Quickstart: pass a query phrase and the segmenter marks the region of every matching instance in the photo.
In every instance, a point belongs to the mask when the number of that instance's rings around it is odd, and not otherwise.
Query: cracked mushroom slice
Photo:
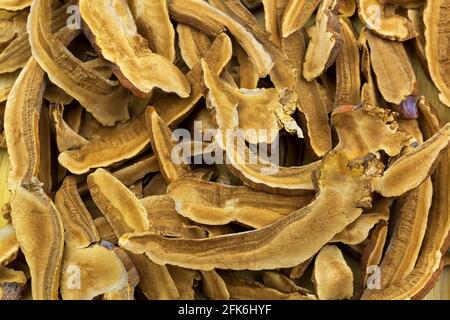
[[[128,232],[142,232],[148,230],[151,226],[151,222],[148,217],[147,211],[141,202],[134,195],[131,191],[124,186],[121,182],[106,171],[99,168],[96,172],[88,176],[88,183],[91,194],[94,201],[111,225],[117,237],[119,237]],[[175,285],[166,267],[154,263],[143,255],[138,255],[132,254],[130,257],[138,271],[141,280],[139,285],[145,295],[151,299],[176,299],[179,295]]]
[[[450,0],[433,0],[426,2],[424,13],[425,35],[425,48],[426,58],[428,62],[428,66],[431,77],[434,83],[440,92],[439,97],[442,103],[449,107],[450,107],[450,63],[448,57],[450,53],[450,33],[448,29],[449,12]]]
[[[152,99],[151,104],[166,123],[171,127],[177,125],[189,115],[193,110],[203,95],[202,67],[200,62],[197,62],[187,74],[186,77],[191,85],[191,95],[187,98],[181,98],[174,94],[167,95],[167,94],[162,95],[162,94],[157,95],[155,99]],[[220,33],[216,38],[204,58],[206,62],[210,65],[214,72],[220,74],[229,62],[232,56],[232,46],[230,38],[224,33]]]
[[[337,246],[331,245],[327,245],[320,250],[315,259],[314,268],[312,278],[316,288],[317,295],[320,300],[329,300],[348,299],[353,296],[353,275],[352,271],[345,260],[342,253]]]
[[[18,271],[8,268],[4,267],[0,269],[0,300],[20,300],[22,296],[23,290],[27,282],[27,278],[23,271]]]
[[[64,300],[91,300],[96,297],[103,294],[117,291],[123,288],[127,285],[127,272],[121,260],[114,251],[100,245],[93,245],[95,246],[84,248],[66,247],[64,254],[61,276],[61,295]]]
[[[81,248],[86,248],[92,243],[96,243],[100,241],[100,237],[97,231],[93,220],[90,214],[78,193],[76,179],[74,176],[67,176],[64,180],[61,186],[55,195],[55,205],[61,214],[65,230],[65,242],[66,246]]]
[[[60,164],[74,174],[81,174],[86,173],[93,168],[106,167],[112,164],[134,157],[145,149],[150,144],[149,136],[146,129],[145,115],[142,115],[123,126],[112,129],[108,134],[100,138],[92,140],[77,150],[70,150],[59,153],[58,160]]]
[[[341,32],[343,41],[341,50],[338,53],[336,59],[336,89],[334,103],[334,108],[344,105],[356,105],[361,101],[360,96],[361,81],[360,74],[360,56],[357,37],[350,20],[340,16],[339,20],[341,28]]]
[[[370,206],[372,190],[370,184],[371,176],[379,174],[381,162],[371,157],[355,162],[350,162],[342,152],[331,151],[322,161],[321,168],[315,174],[317,186],[319,190],[318,195],[312,203],[266,227],[258,230],[206,239],[195,240],[179,239],[169,239],[153,233],[128,234],[123,236],[118,241],[120,246],[134,253],[144,253],[157,262],[163,264],[170,264],[207,271],[216,268],[239,270],[247,269],[252,270],[272,269],[293,267],[313,256],[324,245],[349,224],[359,217],[362,212],[361,207]]]
[[[32,0],[0,0],[0,9],[2,9],[10,11],[16,11],[21,10],[30,6],[32,2]]]
[[[144,97],[149,96],[153,88],[159,88],[166,92],[173,92],[182,97],[188,97],[190,93],[190,85],[181,71],[165,57],[151,51],[148,47],[147,41],[138,34],[136,25],[129,7],[125,0],[114,1],[102,0],[93,1],[87,0],[80,0],[80,13],[87,26],[86,33],[89,39],[104,58],[114,64],[113,71],[123,85],[136,95]]]
[[[253,190],[245,186],[229,186],[217,183],[192,179],[183,179],[171,183],[167,190],[167,195],[173,200],[176,211],[180,214],[196,222],[209,225],[223,225],[232,222],[237,222],[255,228],[260,228],[268,225],[278,220],[284,216],[310,203],[314,199],[312,194],[301,196],[288,196],[269,194],[262,192]]]
[[[83,146],[89,143],[86,139],[70,128],[63,118],[64,106],[60,103],[50,103],[50,110],[54,125],[56,133],[56,141],[59,152],[63,152],[72,149],[79,149]]]
[[[337,17],[331,11],[327,9],[320,20],[316,20],[316,24],[311,29],[309,33],[311,38],[306,52],[303,70],[303,75],[306,80],[310,81],[320,76],[334,63],[338,53],[341,49],[343,40],[342,39],[340,23]]]
[[[19,245],[17,241],[14,228],[11,224],[7,224],[0,229],[0,269],[8,264],[14,260],[17,256],[19,252]]]
[[[124,121],[129,118],[128,109],[128,105],[129,95],[126,89],[119,85],[116,81],[112,81],[102,77],[100,73],[87,66],[74,56],[52,32],[50,24],[52,11],[51,7],[53,1],[49,0],[42,0],[33,2],[28,21],[28,32],[33,56],[39,64],[47,73],[51,82],[57,85],[70,95],[80,102],[80,104],[93,114],[95,118],[105,125],[111,126],[120,121]]]
[[[372,67],[376,77],[378,88],[386,101],[395,104],[400,104],[405,98],[414,94],[416,90],[416,77],[403,43],[387,40],[379,37],[369,31],[366,31],[366,36],[370,51],[370,56]]]
[[[184,163],[184,159],[174,159],[173,149],[176,144],[172,140],[172,132],[170,129],[157,113],[153,107],[149,107],[145,112],[148,133],[150,137],[150,141],[157,158],[160,167],[160,171],[167,183],[177,180],[184,176],[190,175],[192,172],[188,164]]]
[[[316,9],[320,2],[320,0],[290,0],[284,12],[282,20],[282,36],[287,37],[294,32],[302,28],[312,15]]]
[[[139,34],[143,36],[147,41],[152,51],[165,57],[172,63],[175,59],[175,34],[173,26],[170,20],[167,4],[167,0],[155,0],[151,1],[141,0],[130,0],[128,3],[136,24]]]
[[[433,177],[433,189],[440,191],[433,194],[433,201],[429,213],[427,227],[419,255],[413,270],[409,275],[399,282],[393,284],[381,290],[367,290],[362,297],[364,299],[421,299],[430,291],[442,272],[443,266],[441,259],[448,248],[448,236],[450,229],[450,217],[448,212],[450,197],[450,191],[448,178],[450,165],[450,152],[447,151],[442,154],[441,160],[437,167]],[[429,138],[433,135],[439,134],[439,122],[431,106],[423,98],[419,103],[421,127],[424,134],[424,138]]]
[[[385,5],[381,4],[379,0],[358,0],[358,14],[361,20],[366,26],[370,30],[382,37],[390,40],[405,41],[417,36],[417,33],[411,21],[401,15],[395,14],[387,14],[387,9]]]
[[[173,18],[179,22],[187,24],[197,28],[211,35],[215,36],[226,29],[233,35],[248,55],[256,68],[260,77],[265,77],[271,70],[274,64],[270,55],[263,46],[255,37],[251,32],[247,31],[245,27],[218,9],[201,0],[172,0],[169,4],[169,11]]]
[[[19,185],[14,188],[11,193],[11,214],[13,225],[16,231],[16,236],[30,270],[31,277],[32,297],[36,300],[53,300],[58,299],[58,294],[60,271],[63,254],[64,240],[64,231],[61,217],[55,206],[42,189],[39,182],[34,182],[23,186]]]

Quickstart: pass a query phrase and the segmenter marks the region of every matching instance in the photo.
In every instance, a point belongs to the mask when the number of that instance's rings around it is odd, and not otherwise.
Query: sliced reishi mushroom
[[[0,3],[0,9],[10,10],[11,11],[15,11],[23,9],[30,6],[32,2],[32,0],[1,0]]]
[[[27,279],[24,272],[11,269],[10,268],[2,267],[0,270],[0,300],[20,300],[25,286],[27,281]]]
[[[282,22],[282,36],[287,37],[294,32],[302,28],[307,21],[311,16],[321,1],[317,0],[290,0],[284,12]]]

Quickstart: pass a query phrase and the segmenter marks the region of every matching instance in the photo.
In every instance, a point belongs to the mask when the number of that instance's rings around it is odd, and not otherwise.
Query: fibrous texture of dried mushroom
[[[410,1],[378,0],[343,1],[260,0],[125,0],[35,1],[0,0],[0,114],[4,115],[0,124],[11,163],[7,184],[12,195],[0,221],[0,299],[21,299],[30,287],[32,299],[96,299],[111,300],[152,299],[280,299],[284,300],[345,299],[412,299],[425,297],[448,262],[449,206],[449,159],[450,125],[443,122],[425,97],[416,59],[422,61],[443,105],[450,105],[448,44],[449,0]],[[410,53],[406,41],[415,38],[416,51]],[[381,272],[379,283],[372,277],[373,270]]]

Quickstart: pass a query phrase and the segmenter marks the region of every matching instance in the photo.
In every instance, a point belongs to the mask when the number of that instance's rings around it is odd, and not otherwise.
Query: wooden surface
[[[431,83],[426,74],[418,62],[414,59],[413,63],[417,78],[421,94],[427,97],[432,104],[438,111],[440,118],[445,121],[450,121],[450,108],[448,108],[439,102],[438,92],[432,83]],[[426,299],[445,300],[450,300],[450,265],[444,271],[436,285],[426,298]],[[8,201],[9,195],[6,185],[6,182],[9,165],[8,156],[6,150],[0,150],[0,208]],[[0,227],[2,227],[5,223],[0,214]]]

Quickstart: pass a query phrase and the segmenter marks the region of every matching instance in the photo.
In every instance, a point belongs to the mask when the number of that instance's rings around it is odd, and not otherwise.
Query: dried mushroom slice
[[[0,74],[0,102],[3,102],[7,100],[8,95],[12,89],[13,86],[19,75],[20,71],[10,73]]]
[[[316,78],[325,72],[335,61],[337,54],[341,50],[342,42],[341,30],[338,18],[329,10],[325,10],[323,17],[318,21],[316,17],[316,24],[311,29],[309,33],[311,38],[306,52],[303,70],[303,75],[306,80],[310,81]]]
[[[258,282],[254,281],[247,280],[241,277],[236,274],[230,273],[223,273],[222,276],[224,280],[230,295],[230,299],[235,300],[316,300],[315,296],[311,295],[303,295],[296,292],[292,293],[284,293],[272,288],[265,287],[264,285]]]
[[[131,121],[124,126],[115,128],[102,138],[94,139],[77,150],[70,150],[60,153],[58,160],[60,164],[74,174],[83,174],[94,168],[105,167],[133,157],[140,153],[148,146],[150,142],[146,128],[146,123],[144,115],[142,115],[136,119]]]
[[[192,112],[197,103],[203,95],[202,76],[202,67],[200,61],[187,73],[186,77],[191,85],[191,95],[187,98],[181,98],[178,96],[173,94],[169,95],[156,95],[155,99],[152,99],[151,104],[162,118],[170,127],[180,123],[183,120]],[[225,33],[221,33],[216,38],[204,58],[211,67],[216,73],[221,73],[230,60],[232,55],[232,46],[230,38]]]
[[[405,8],[415,8],[420,7],[424,5],[426,1],[424,0],[378,0],[383,4],[390,4],[397,5],[401,6]]]
[[[417,36],[417,33],[412,23],[406,18],[400,15],[393,13],[387,11],[389,11],[385,5],[381,4],[380,0],[358,0],[358,14],[361,20],[367,27],[370,30],[382,37],[390,40],[405,41]]]
[[[341,28],[342,40],[343,40],[341,49],[338,53],[336,59],[336,89],[334,103],[335,108],[342,105],[349,105],[347,104],[355,105],[360,102],[360,90],[361,86],[360,69],[360,57],[357,39],[357,37],[353,28],[350,20],[342,17],[339,20]]]
[[[178,40],[178,44],[180,48],[180,52],[183,59],[187,66],[191,69],[206,55],[211,46],[211,43],[207,35],[199,30],[185,24],[179,23],[177,27]]]
[[[301,294],[306,295],[311,292],[308,289],[298,286],[295,281],[278,272],[272,271],[265,271],[263,277],[263,281],[265,286],[279,291],[288,294],[297,292]]]
[[[354,15],[356,11],[356,0],[339,0],[338,3],[338,13],[343,16],[346,17],[350,17]]]
[[[382,220],[386,221],[388,217],[384,214],[376,213],[368,214],[364,214],[362,215],[342,231],[334,236],[330,242],[340,242],[345,244],[354,245],[358,244],[364,241],[368,237],[371,230],[376,224]]]
[[[59,152],[63,152],[72,149],[79,149],[84,145],[88,144],[88,140],[83,137],[70,128],[63,118],[64,108],[62,104],[58,103],[52,103],[50,106],[50,110],[54,125],[56,133],[56,141]]]
[[[173,26],[170,20],[167,4],[167,0],[157,0],[153,1],[139,0],[132,0],[128,2],[139,33],[147,40],[152,51],[165,57],[172,63],[175,59],[175,34]]]
[[[4,267],[0,269],[0,300],[20,300],[22,296],[23,291],[27,281],[26,275],[22,271],[18,271]]]
[[[55,206],[42,189],[39,182],[24,186],[19,185],[14,188],[11,193],[11,204],[12,210],[11,214],[13,225],[16,231],[16,236],[30,270],[31,277],[32,297],[36,300],[58,299],[59,278],[64,246],[64,231],[61,217]]]
[[[255,9],[259,7],[261,5],[262,1],[263,0],[242,0],[243,4],[249,9]]]
[[[121,87],[117,82],[106,79],[93,69],[89,68],[73,55],[56,36],[52,34],[50,23],[52,10],[51,11],[52,0],[44,0],[42,1],[33,2],[28,22],[28,29],[30,42],[33,56],[39,64],[47,73],[51,81],[80,102],[83,107],[93,114],[95,118],[105,125],[113,125],[117,122],[129,119],[128,108],[128,103],[129,95],[125,88]]]
[[[127,272],[121,260],[114,251],[100,245],[95,245],[91,247],[83,248],[67,247],[64,253],[64,257],[61,274],[61,295],[64,300],[91,300],[96,297],[103,294],[117,291],[127,286]]]
[[[96,243],[100,241],[100,237],[97,231],[91,216],[78,193],[76,179],[74,176],[67,176],[64,180],[61,186],[55,195],[55,205],[61,214],[65,232],[65,242],[66,246],[81,248],[87,247],[92,243]]]
[[[377,80],[378,88],[386,101],[395,104],[399,104],[408,96],[413,95],[416,89],[416,77],[410,61],[403,44],[399,42],[391,41],[381,38],[367,30],[366,35],[370,51],[370,57],[373,69]]]
[[[148,96],[154,88],[159,88],[166,92],[173,92],[182,97],[188,97],[190,93],[190,85],[180,70],[165,57],[156,53],[151,52],[146,41],[138,34],[136,25],[127,2],[122,0],[112,2],[103,0],[94,1],[81,0],[79,5],[81,15],[88,28],[87,35],[104,58],[114,64],[113,71],[123,85],[129,89],[137,96]]]
[[[200,280],[200,275],[199,271],[181,268],[174,266],[168,266],[168,269],[173,280],[176,285],[179,295],[178,300],[194,300],[196,295],[194,289],[194,285],[195,287],[197,281]]]
[[[30,6],[32,2],[32,0],[1,0],[0,3],[0,9],[2,9],[12,11],[17,11],[26,8]]]
[[[352,271],[346,262],[340,249],[333,245],[327,245],[320,250],[315,259],[314,268],[312,278],[316,288],[317,295],[320,300],[327,300],[348,299],[353,296],[353,275]]]
[[[448,60],[450,37],[450,32],[448,32],[447,26],[449,15],[448,9],[450,4],[448,0],[433,0],[431,1],[427,1],[424,12],[425,36],[425,52],[431,77],[434,83],[440,92],[439,98],[446,106],[450,107],[450,63]]]
[[[172,0],[169,4],[169,11],[172,17],[179,22],[187,24],[197,28],[211,35],[216,36],[226,28],[236,39],[249,56],[257,70],[260,77],[266,76],[271,70],[273,66],[273,62],[271,57],[262,44],[255,39],[255,37],[240,24],[219,10],[213,7],[206,2],[199,0]]]
[[[177,180],[184,176],[191,174],[191,170],[188,164],[184,163],[184,159],[178,159],[178,161],[174,161],[174,156],[172,150],[176,144],[172,140],[172,133],[170,129],[153,108],[149,107],[145,112],[147,123],[148,135],[149,133],[152,148],[156,154],[160,168],[162,174],[167,183]]]
[[[0,269],[8,264],[14,260],[17,256],[19,252],[19,245],[17,241],[14,228],[11,224],[7,224],[0,228]]]
[[[126,165],[112,172],[113,175],[125,185],[129,186],[133,184],[137,181],[143,178],[148,174],[151,173],[159,172],[159,165],[157,159],[155,155],[149,155],[138,159],[132,163]]]
[[[219,274],[214,270],[210,271],[201,271],[202,277],[201,284],[202,292],[208,299],[213,300],[230,300],[230,293],[229,293],[225,282]]]
[[[167,190],[167,194],[174,202],[175,207],[178,213],[196,222],[209,225],[221,225],[233,222],[237,222],[255,228],[260,228],[268,225],[278,220],[284,216],[308,204],[313,198],[312,194],[301,196],[287,196],[268,194],[264,192],[256,191],[244,186],[229,186],[218,183],[203,181],[192,179],[183,179],[171,183]]]
[[[94,220],[94,224],[96,228],[98,234],[101,241],[105,241],[110,243],[114,245],[116,245],[118,241],[118,239],[113,229],[106,218],[102,216],[95,219]]]
[[[153,233],[129,234],[122,237],[119,241],[120,246],[134,253],[144,253],[154,261],[163,264],[171,264],[201,270],[210,270],[217,268],[240,270],[246,269],[253,270],[282,268],[295,266],[311,257],[335,235],[362,214],[362,207],[370,206],[371,192],[370,180],[373,175],[379,174],[380,162],[372,157],[368,157],[354,164],[347,159],[343,153],[330,151],[322,162],[321,168],[315,175],[319,190],[318,195],[312,203],[266,227],[258,230],[213,238],[196,240],[178,239],[169,239]],[[196,247],[194,252],[190,249]],[[328,221],[324,226],[323,221]]]
[[[321,0],[290,0],[284,12],[282,22],[282,36],[287,37],[294,32],[302,28],[311,16],[319,4]]]

